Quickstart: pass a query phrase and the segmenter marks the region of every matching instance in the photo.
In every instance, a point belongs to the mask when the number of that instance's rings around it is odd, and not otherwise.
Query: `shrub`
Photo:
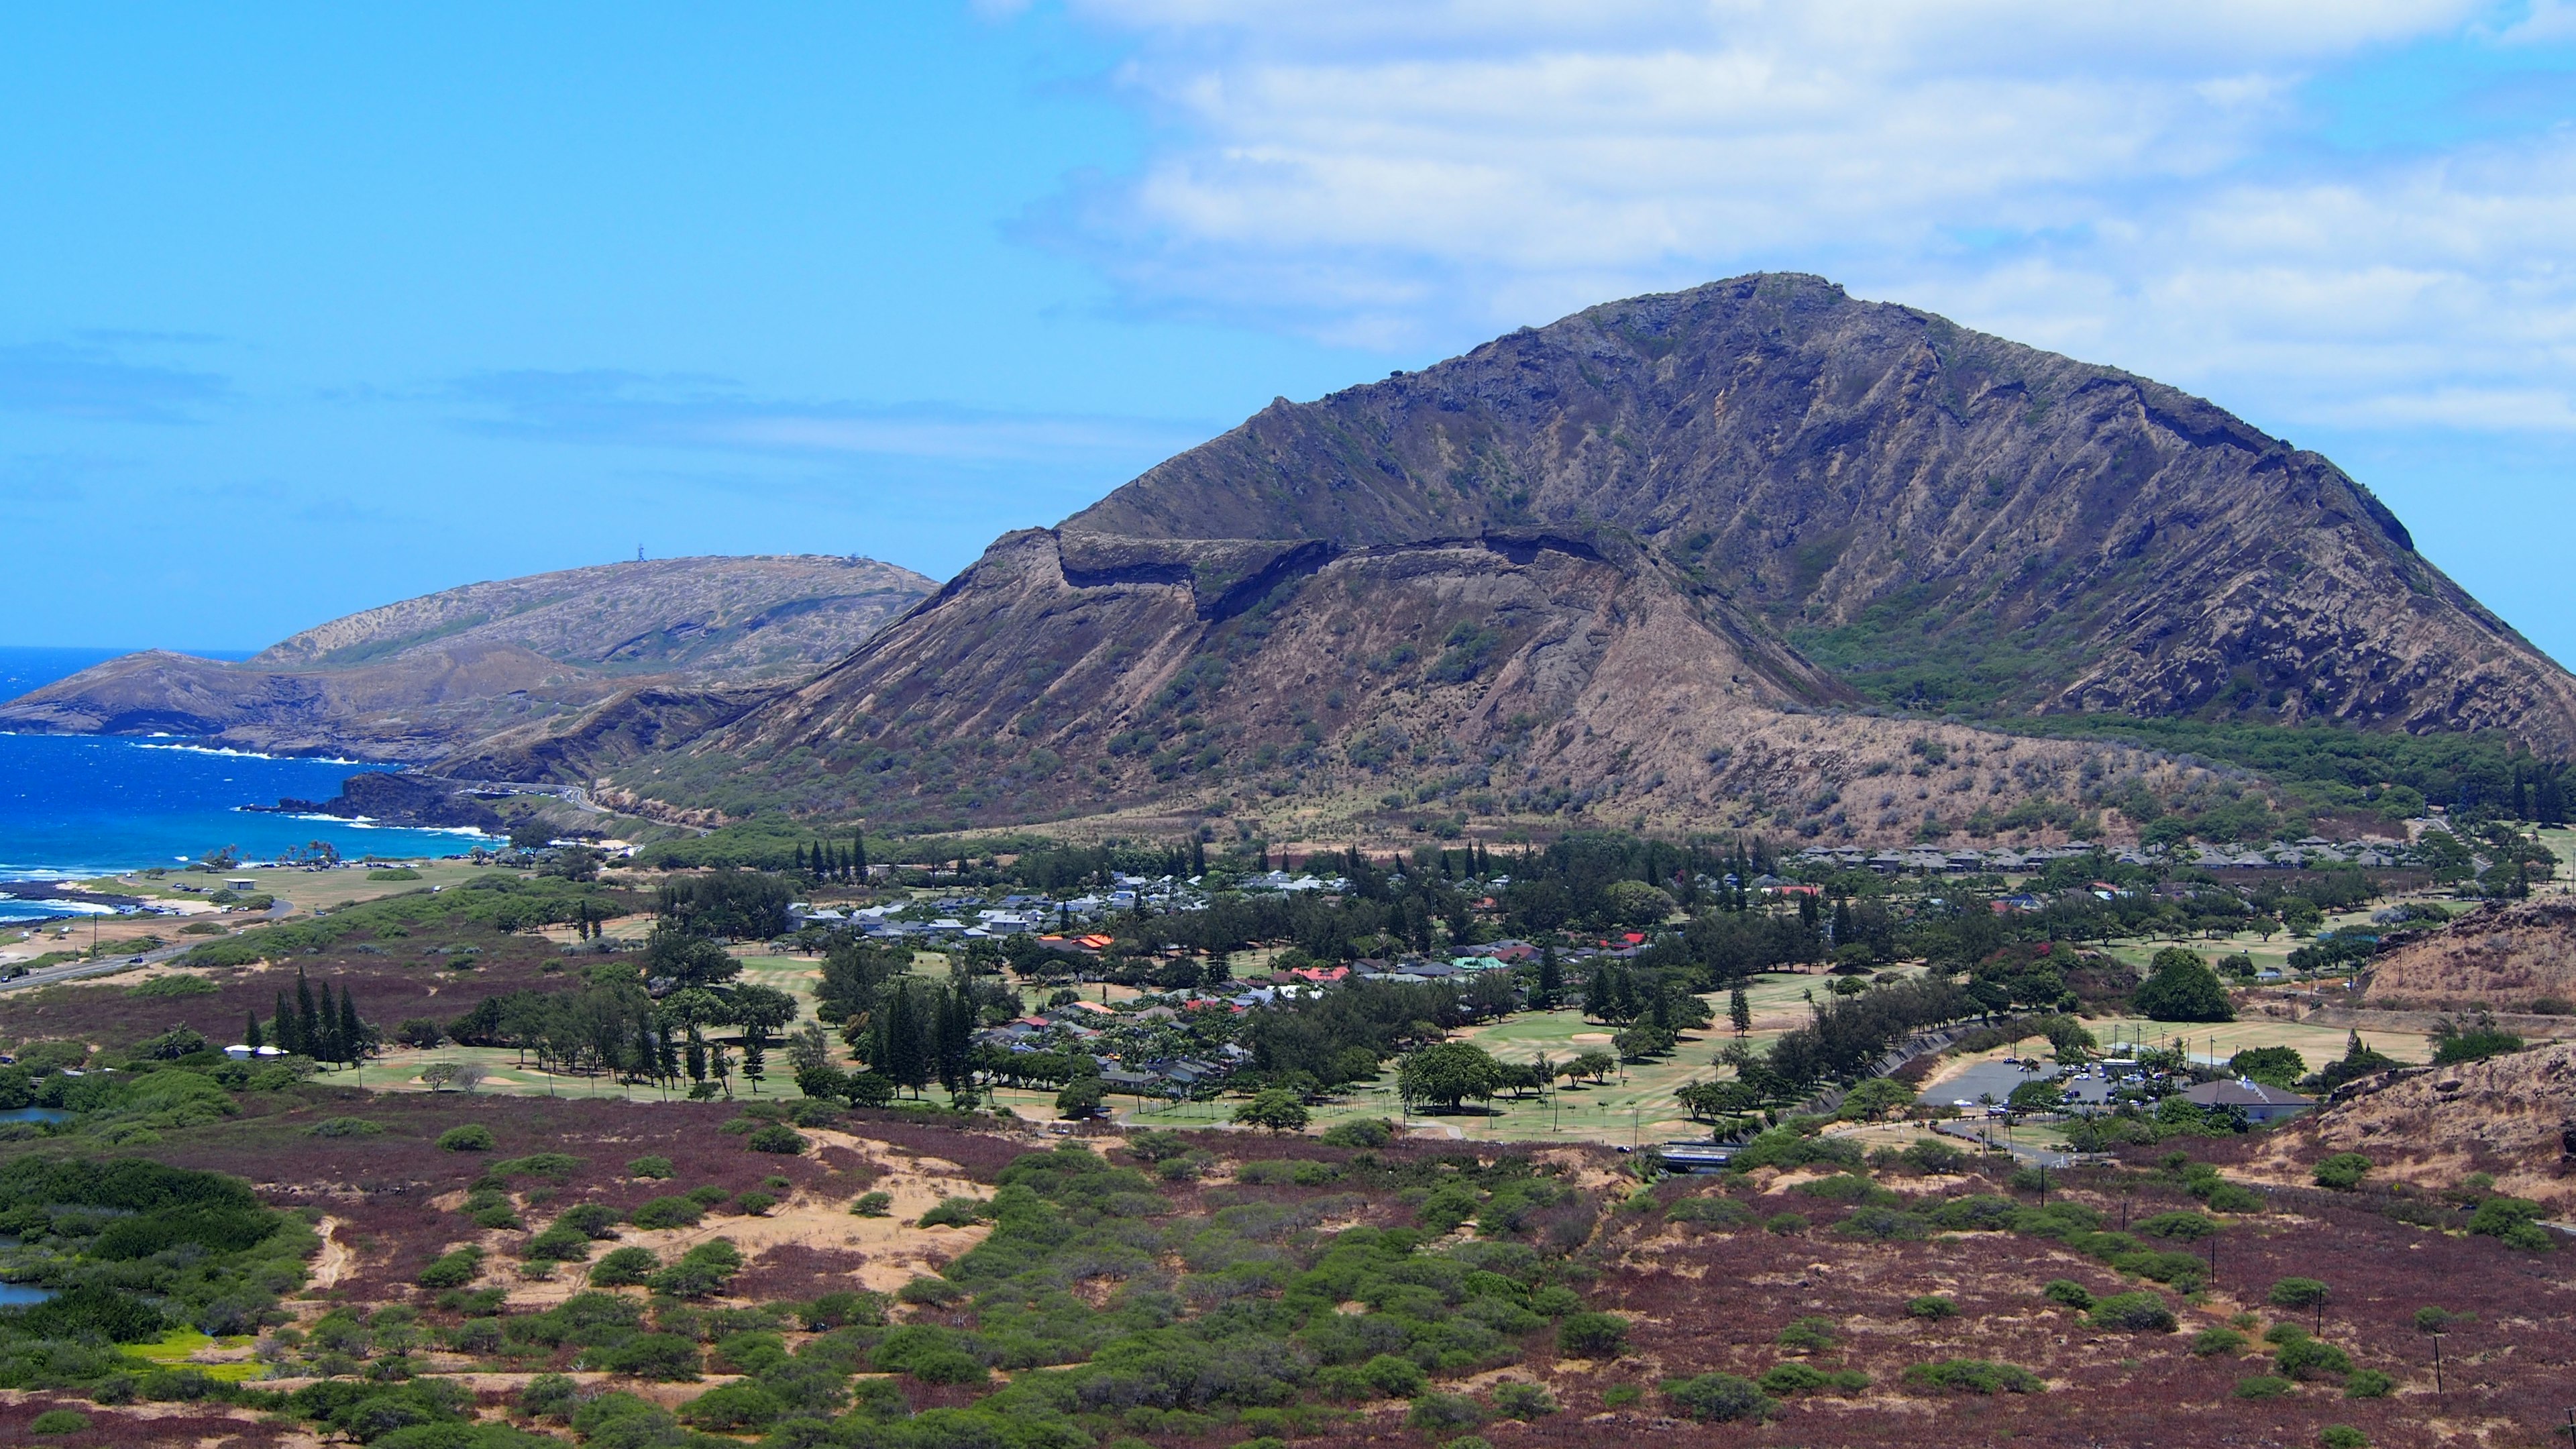
[[[1358,1371],[1360,1381],[1368,1388],[1385,1397],[1410,1397],[1420,1393],[1427,1387],[1428,1377],[1420,1366],[1410,1359],[1388,1354],[1378,1354],[1362,1364]]]
[[[657,1155],[646,1155],[631,1160],[626,1166],[626,1176],[637,1179],[666,1180],[676,1175],[674,1167],[669,1157]]]
[[[2317,1164],[2313,1171],[2314,1180],[2319,1185],[2330,1189],[2347,1191],[2356,1188],[2374,1165],[2368,1157],[2356,1152],[2341,1152],[2328,1157]]]
[[[743,1193],[735,1201],[736,1208],[745,1215],[762,1216],[779,1204],[780,1199],[772,1193],[756,1190]]]
[[[1667,1384],[1663,1390],[1668,1401],[1676,1411],[1697,1421],[1718,1422],[1765,1419],[1777,1408],[1776,1401],[1766,1395],[1756,1382],[1725,1372],[1711,1372]]]
[[[661,1267],[659,1260],[650,1250],[635,1245],[612,1250],[589,1269],[588,1280],[591,1285],[604,1288],[642,1285]]]
[[[890,1193],[882,1191],[872,1191],[860,1195],[853,1203],[850,1210],[853,1215],[865,1217],[883,1218],[889,1216],[893,1200]]]
[[[1508,1418],[1526,1421],[1535,1420],[1558,1412],[1560,1406],[1550,1390],[1543,1385],[1507,1380],[1494,1385],[1491,1396],[1497,1411]]]
[[[133,997],[166,998],[218,994],[222,988],[205,977],[187,974],[172,974],[149,979],[129,989],[126,994]]]
[[[2096,1301],[2093,1295],[2082,1285],[2071,1280],[2060,1279],[2051,1281],[2043,1290],[2043,1296],[2050,1302],[2081,1311],[2092,1308]]]
[[[1956,1316],[1960,1311],[1955,1301],[1943,1295],[1922,1295],[1908,1301],[1906,1309],[1909,1316],[1926,1320],[1937,1321]]]
[[[338,1138],[380,1135],[385,1129],[379,1124],[368,1119],[352,1116],[328,1118],[307,1129],[309,1135],[327,1138]]]
[[[2265,1199],[2252,1189],[2236,1183],[2223,1182],[2214,1186],[2203,1199],[2212,1211],[2243,1214],[2263,1211],[2267,1205]]]
[[[1777,1397],[1788,1397],[1821,1389],[1830,1383],[1829,1375],[1802,1362],[1788,1361],[1777,1365],[1764,1373],[1757,1382],[1757,1387],[1765,1394]]]
[[[2495,1195],[2481,1201],[2472,1215],[2468,1229],[2469,1233],[2494,1236],[2509,1246],[2532,1251],[2550,1252],[2555,1246],[2551,1233],[2539,1223],[2544,1210],[2536,1201]]]
[[[1801,1194],[1831,1201],[1850,1203],[1893,1200],[1893,1195],[1876,1185],[1866,1176],[1856,1173],[1844,1173],[1809,1180],[1797,1184],[1791,1189]]]
[[[547,1418],[566,1421],[582,1401],[579,1384],[565,1373],[543,1373],[532,1378],[516,1396],[515,1404],[519,1412],[531,1418]]]
[[[1907,1383],[1926,1389],[1984,1394],[2003,1392],[2023,1394],[2041,1392],[2046,1386],[2037,1375],[2017,1366],[1978,1359],[1953,1359],[1910,1366],[1903,1375]]]
[[[484,1152],[493,1150],[496,1144],[494,1136],[487,1127],[479,1124],[465,1124],[446,1130],[436,1140],[436,1145],[441,1149],[452,1152]]]
[[[2240,1379],[2236,1384],[2233,1391],[2236,1397],[2256,1400],[2282,1397],[2292,1391],[2293,1385],[2288,1379],[2270,1375],[2255,1375]]]
[[[1748,1226],[1755,1221],[1754,1214],[1743,1205],[1723,1197],[1709,1196],[1705,1197],[1687,1197],[1675,1202],[1666,1214],[1668,1221],[1688,1223],[1714,1229]]]
[[[28,1430],[31,1434],[42,1436],[64,1435],[84,1432],[91,1427],[91,1419],[80,1411],[59,1408],[44,1411],[29,1421]]]
[[[660,1381],[695,1381],[699,1376],[702,1363],[699,1347],[693,1339],[674,1332],[643,1333],[597,1353],[596,1360],[607,1371]]]
[[[2349,1374],[2353,1369],[2347,1352],[2334,1345],[2305,1335],[2279,1345],[2275,1354],[2275,1365],[2279,1372],[2293,1379],[2308,1379],[2320,1373]]]
[[[744,1141],[750,1150],[772,1154],[791,1155],[804,1153],[809,1144],[808,1139],[783,1122],[773,1122],[749,1134]]]
[[[2232,1329],[2223,1327],[2211,1327],[2201,1331],[2192,1338],[2190,1346],[2195,1356],[2208,1357],[2240,1351],[2250,1342],[2245,1335]]]
[[[728,1189],[714,1184],[706,1184],[690,1190],[683,1196],[703,1210],[711,1210],[732,1195]]]
[[[1374,1148],[1386,1146],[1395,1136],[1395,1125],[1384,1118],[1358,1118],[1337,1124],[1323,1132],[1321,1139],[1327,1145],[1352,1148]]]
[[[946,1198],[923,1215],[918,1224],[923,1227],[971,1227],[986,1220],[990,1213],[990,1205],[982,1199],[958,1196]]]
[[[1783,1212],[1770,1217],[1764,1224],[1766,1231],[1778,1235],[1796,1235],[1804,1232],[1808,1225],[1808,1220],[1802,1215],[1792,1212]]]
[[[932,1276],[923,1276],[910,1279],[897,1290],[896,1296],[899,1301],[911,1304],[931,1306],[944,1306],[962,1301],[969,1295],[966,1289],[946,1279]]]
[[[2346,1378],[2345,1393],[2348,1398],[2376,1398],[2387,1397],[2394,1391],[2395,1382],[2391,1376],[2379,1370],[2363,1368],[2353,1370]]]
[[[1840,1325],[1832,1318],[1811,1315],[1798,1318],[1782,1329],[1776,1339],[1778,1346],[1801,1352],[1823,1351],[1834,1347],[1840,1340]]]
[[[2160,1296],[2144,1290],[2113,1295],[2100,1301],[2092,1311],[2091,1322],[2098,1328],[2135,1332],[2173,1332],[2177,1326],[2176,1317]]]
[[[1864,1206],[1855,1211],[1834,1228],[1838,1235],[1876,1241],[1919,1241],[1931,1235],[1932,1224],[1921,1215],[1885,1206]]]
[[[630,1216],[630,1220],[638,1229],[659,1230],[693,1226],[701,1220],[704,1212],[697,1203],[686,1197],[666,1196],[650,1200],[636,1208]]]
[[[1591,1359],[1616,1357],[1624,1348],[1629,1321],[1617,1315],[1592,1311],[1570,1314],[1560,1322],[1558,1329],[1558,1346],[1560,1352],[1572,1357]]]
[[[461,1287],[472,1281],[479,1271],[484,1254],[480,1247],[467,1245],[443,1254],[425,1267],[416,1280],[420,1286],[433,1289],[445,1289]]]
[[[777,1396],[757,1383],[740,1382],[715,1388],[680,1408],[676,1417],[699,1429],[716,1433],[737,1433],[764,1428],[782,1416],[786,1407]]]
[[[2150,1216],[2136,1223],[2132,1231],[2140,1234],[2173,1242],[2197,1242],[2221,1231],[2221,1225],[2204,1213],[2191,1210],[2176,1210]]]
[[[1473,1400],[1462,1395],[1439,1392],[1425,1392],[1415,1398],[1405,1420],[1408,1428],[1430,1431],[1469,1428],[1482,1423],[1485,1416],[1482,1407]]]
[[[2359,1429],[2349,1425],[2328,1425],[2319,1430],[2319,1442],[2323,1449],[2367,1449],[2368,1437]]]

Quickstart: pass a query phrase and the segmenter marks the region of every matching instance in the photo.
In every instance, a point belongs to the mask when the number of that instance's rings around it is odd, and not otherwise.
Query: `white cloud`
[[[1026,224],[1029,234],[1093,261],[1137,308],[1244,321],[1420,355],[1629,293],[1774,266],[1827,273],[1861,294],[1918,302],[1986,328],[2216,392],[2277,418],[2546,429],[2567,428],[2576,391],[2576,129],[2540,124],[2398,153],[2325,145],[2304,87],[2416,45],[2482,47],[2528,60],[2576,14],[2566,0],[2501,11],[2470,0],[2066,5],[2015,0],[1698,0],[1388,4],[1338,0],[1071,0],[1075,12],[1132,47],[1113,84],[1153,121],[1150,151],[1131,175],[1083,180]]]

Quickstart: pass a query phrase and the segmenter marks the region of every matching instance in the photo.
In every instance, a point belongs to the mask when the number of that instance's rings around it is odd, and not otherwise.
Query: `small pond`
[[[0,1110],[0,1121],[58,1122],[68,1120],[73,1114],[66,1110],[33,1106],[16,1109]]]

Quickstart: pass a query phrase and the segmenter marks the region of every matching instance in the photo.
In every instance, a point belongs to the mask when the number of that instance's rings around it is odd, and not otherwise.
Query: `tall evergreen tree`
[[[326,981],[320,986],[319,1001],[311,1033],[313,1055],[320,1061],[338,1062],[344,1059],[337,1033],[337,1013],[331,985]]]
[[[941,993],[938,1005],[936,1071],[942,1087],[954,1097],[965,1089],[971,1078],[972,1040],[976,1015],[970,996],[962,982]]]
[[[251,1048],[254,1054],[265,1044],[263,1030],[255,1012],[246,1012],[246,1028],[243,1040],[243,1044]]]
[[[853,835],[851,860],[855,880],[863,884],[867,876],[868,865],[864,842],[863,831]]]
[[[272,1036],[280,1051],[291,1054],[303,1054],[299,1039],[296,1034],[296,1020],[291,1011],[286,993],[282,988],[276,992]]]
[[[319,1058],[314,997],[303,968],[299,967],[296,991],[294,1043],[291,1049],[298,1053]]]
[[[336,1037],[340,1053],[339,1059],[353,1065],[362,1060],[367,1053],[368,1040],[364,1024],[355,1007],[353,989],[344,989],[340,995]]]
[[[1750,1035],[1751,1015],[1747,991],[1739,985],[1731,989],[1729,1000],[1729,1014],[1731,1026],[1738,1037]]]
[[[1552,944],[1543,944],[1539,955],[1535,1007],[1550,1011],[1560,1005],[1564,990],[1563,967]]]

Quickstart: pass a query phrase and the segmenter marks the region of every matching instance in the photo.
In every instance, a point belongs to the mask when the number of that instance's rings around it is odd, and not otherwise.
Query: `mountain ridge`
[[[851,557],[767,555],[638,561],[481,582],[368,609],[306,629],[238,664],[155,650],[121,656],[0,705],[0,727],[43,732],[190,735],[232,747],[282,754],[341,754],[369,760],[427,763],[558,720],[591,721],[600,707],[640,694],[676,714],[723,715],[723,702],[797,679],[840,658],[936,587],[931,580],[892,565]]]
[[[1292,804],[1432,815],[1617,809],[1639,819],[1796,822],[1848,838],[1935,835],[1986,817],[2062,832],[2129,782],[2188,791],[2222,784],[2116,750],[1994,737],[1972,721],[2084,711],[2332,722],[2401,730],[2500,730],[2557,755],[2576,739],[2576,681],[2422,559],[2396,516],[2341,470],[2173,387],[1968,331],[1916,309],[1855,301],[1817,277],[1757,276],[1594,308],[1486,343],[1455,359],[1299,404],[1280,401],[1049,529],[1014,533],[858,653],[704,738],[612,772],[640,793],[949,824],[1164,808],[1240,812]],[[1927,750],[2013,764],[1977,778],[1974,801],[1877,788],[1857,813],[1841,801],[1854,783],[1913,768]]]

